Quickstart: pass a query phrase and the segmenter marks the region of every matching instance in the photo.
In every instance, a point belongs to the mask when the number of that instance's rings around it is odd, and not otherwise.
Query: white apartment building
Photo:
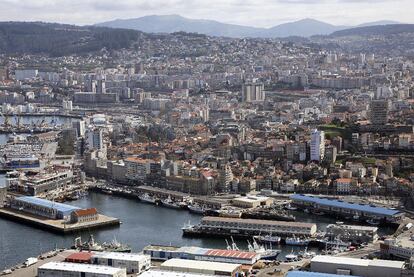
[[[311,134],[310,155],[310,159],[313,161],[318,161],[318,162],[322,161],[325,155],[325,138],[324,131],[319,131],[316,129],[314,129]]]

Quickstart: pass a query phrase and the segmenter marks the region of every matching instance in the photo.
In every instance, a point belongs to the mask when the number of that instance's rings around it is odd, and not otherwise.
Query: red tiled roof
[[[77,252],[79,253],[74,253],[68,256],[65,260],[65,261],[72,262],[87,262],[89,263],[93,254],[94,253],[88,252]]]
[[[78,216],[83,216],[94,215],[98,213],[96,208],[90,208],[88,209],[84,209],[75,211],[74,213]]]
[[[240,251],[234,250],[227,250],[213,249],[206,252],[206,255],[213,256],[227,257],[232,258],[247,259],[251,259],[257,256],[257,254],[253,252]]]

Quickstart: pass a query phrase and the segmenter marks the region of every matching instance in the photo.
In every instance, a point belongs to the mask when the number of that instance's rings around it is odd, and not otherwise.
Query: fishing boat
[[[297,207],[292,206],[291,203],[288,204],[284,207],[288,210],[292,210],[293,211],[297,210]]]
[[[292,236],[294,237],[289,237],[285,239],[285,241],[286,245],[299,246],[307,246],[309,244],[310,240],[308,239],[303,239],[298,237]]]
[[[292,262],[297,261],[299,260],[299,256],[293,253],[293,249],[292,252],[289,254],[285,256],[286,262]]]
[[[156,204],[156,199],[148,194],[146,193],[143,194],[138,196],[138,199],[143,202],[152,204]]]
[[[326,214],[322,211],[314,211],[313,214],[318,216],[322,216]]]
[[[277,236],[268,235],[262,236],[263,235],[260,235],[252,237],[257,241],[261,243],[279,244],[281,240],[281,237]]]
[[[255,239],[253,237],[253,244],[250,244],[250,242],[248,242],[248,248],[250,252],[255,252],[255,253],[260,255],[260,259],[267,260],[276,260],[281,251],[279,250],[267,249],[263,246],[261,246],[257,243]]]
[[[188,208],[191,213],[198,214],[203,214],[205,213],[205,209],[201,206],[197,204],[191,204],[187,206],[189,207]]]
[[[306,251],[308,250],[307,246],[304,251],[299,252],[299,256],[305,259],[310,259],[314,257],[315,255],[316,257],[316,253],[314,252],[310,252]]]
[[[105,242],[103,243],[99,243],[95,241],[93,235],[90,235],[89,240],[86,242],[82,243],[82,241],[81,237],[77,237],[73,246],[72,245],[72,249],[80,250],[81,251],[87,251],[108,252],[115,252],[130,253],[131,251],[131,247],[125,244],[119,243],[114,237],[113,241],[109,243]]]
[[[365,221],[367,222],[367,223],[371,225],[376,226],[380,224],[380,221],[379,221],[375,219],[369,219]]]
[[[177,209],[181,209],[181,206],[177,203],[173,201],[169,196],[168,198],[161,200],[162,205],[169,208]]]
[[[222,217],[237,218],[241,218],[242,214],[242,211],[240,210],[228,208],[226,209],[222,209],[217,212],[219,212],[219,216]]]

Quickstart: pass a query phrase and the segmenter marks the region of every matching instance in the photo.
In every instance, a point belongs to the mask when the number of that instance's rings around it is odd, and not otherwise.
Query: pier
[[[65,223],[64,220],[60,220],[50,219],[25,213],[10,209],[6,208],[2,208],[0,211],[0,217],[12,220],[17,222],[22,223],[36,227],[41,229],[50,231],[56,233],[65,234],[74,233],[85,230],[95,229],[114,226],[118,226],[120,223],[119,219],[99,214],[97,220],[86,222],[70,224]]]

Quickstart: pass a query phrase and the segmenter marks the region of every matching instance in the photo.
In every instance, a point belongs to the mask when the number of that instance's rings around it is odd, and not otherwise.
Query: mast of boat
[[[237,245],[234,241],[233,237],[231,235],[232,246],[232,250],[237,250],[238,252],[239,249]]]
[[[226,239],[225,239],[227,247],[227,250],[232,250],[232,248],[229,244],[228,240]]]

